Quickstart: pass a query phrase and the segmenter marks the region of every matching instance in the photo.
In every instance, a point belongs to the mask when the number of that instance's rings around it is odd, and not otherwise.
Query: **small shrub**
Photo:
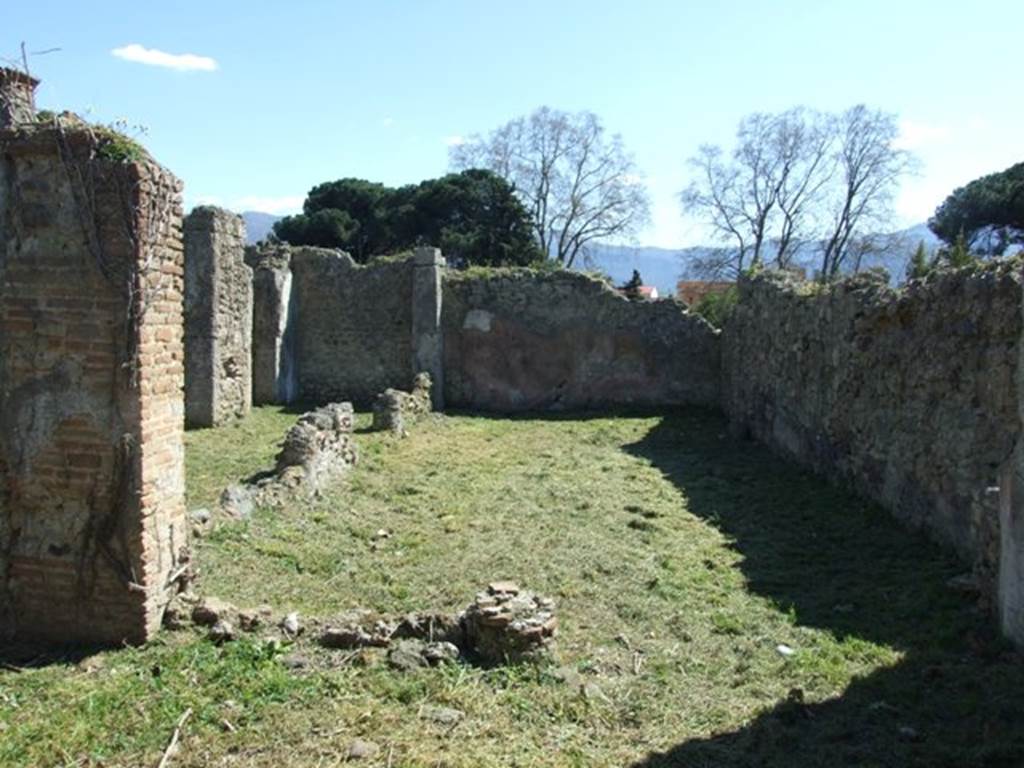
[[[126,133],[131,130],[138,135],[146,134],[146,128],[140,125],[131,126],[123,119],[108,125],[96,125],[92,127],[93,132],[97,139],[96,155],[100,158],[114,162],[136,162],[146,158],[147,152],[139,142]]]
[[[548,274],[558,272],[564,269],[563,265],[556,259],[545,258],[531,263],[529,267],[543,274]]]
[[[723,292],[717,293],[709,293],[703,296],[692,309],[697,314],[701,316],[716,328],[722,328],[732,314],[739,300],[739,292],[737,286],[732,286]]]
[[[111,129],[103,128],[95,130],[98,140],[96,151],[97,157],[114,162],[134,162],[145,158],[145,151],[142,146],[132,139]]]

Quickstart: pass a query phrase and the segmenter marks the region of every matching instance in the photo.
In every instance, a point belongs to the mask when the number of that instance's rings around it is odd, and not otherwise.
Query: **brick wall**
[[[92,158],[97,141],[90,132],[70,124],[63,132],[36,127],[0,132],[0,549],[0,624],[8,634],[62,641],[140,642],[155,633],[187,547],[184,503],[182,289],[180,182],[149,159],[117,163]]]

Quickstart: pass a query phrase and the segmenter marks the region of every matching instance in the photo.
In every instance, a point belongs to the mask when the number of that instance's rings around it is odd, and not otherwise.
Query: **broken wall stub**
[[[603,408],[607,407],[693,404],[715,406],[719,403],[719,334],[702,318],[688,312],[676,300],[630,301],[599,279],[569,271],[546,273],[525,268],[445,273],[442,312],[445,402],[450,405],[494,411]]]
[[[221,510],[229,518],[238,520],[250,517],[256,507],[276,507],[296,498],[318,496],[358,462],[357,448],[353,437],[354,411],[350,402],[329,404],[303,414],[287,432],[273,470],[259,474],[256,478],[245,483],[231,485],[223,491],[220,501]]]
[[[432,382],[430,374],[422,372],[415,377],[412,392],[407,392],[390,388],[379,394],[373,404],[372,430],[389,431],[398,436],[403,437],[407,435],[407,427],[432,411]]]
[[[354,412],[350,402],[330,404],[303,414],[286,435],[282,448],[276,459],[275,472],[282,482],[289,485],[289,475],[295,475],[298,484],[305,486],[310,492],[318,493],[357,462],[356,448],[352,435],[354,424]]]
[[[1019,394],[1022,281],[1020,263],[1006,262],[971,270],[939,273],[897,291],[865,275],[828,286],[799,282],[773,272],[740,282],[740,301],[723,334],[723,405],[736,431],[747,433],[814,471],[850,484],[912,526],[922,528],[973,564],[986,596],[994,597],[1000,564],[999,477],[1020,436]]]
[[[0,130],[11,128],[20,124],[28,124],[35,122],[34,91],[40,82],[23,71],[10,68],[0,67]]]
[[[181,183],[142,152],[131,160],[103,160],[105,139],[75,119],[62,119],[61,127],[33,125],[0,132],[0,559],[0,626],[6,634],[63,642],[142,642],[152,636],[188,562],[184,486]]]
[[[251,345],[252,400],[255,405],[288,403],[294,401],[297,395],[296,364],[294,353],[294,327],[288,322],[293,316],[291,258],[291,247],[284,245],[262,245],[246,248],[245,261],[253,270],[253,311]]]
[[[193,209],[184,221],[185,275],[185,347],[186,425],[194,427],[218,426],[249,413],[252,401],[252,356],[251,352],[253,275],[251,268],[244,263],[245,226],[241,217],[229,211],[211,206],[201,206]]]

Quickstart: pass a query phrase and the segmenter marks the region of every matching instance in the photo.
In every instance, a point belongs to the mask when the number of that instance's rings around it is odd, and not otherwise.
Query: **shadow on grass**
[[[795,614],[797,623],[894,647],[905,655],[900,664],[854,681],[838,699],[805,705],[798,690],[738,731],[680,743],[665,754],[653,754],[633,768],[666,768],[670,766],[979,766],[1024,766],[1024,662],[994,632],[991,621],[945,583],[965,568],[919,534],[904,530],[884,510],[774,457],[766,448],[729,437],[724,418],[712,412],[684,411],[669,414],[639,442],[624,449],[648,460],[688,497],[688,509],[733,539],[750,592],[770,598]]]
[[[71,645],[63,643],[20,640],[0,643],[0,671],[19,673],[24,670],[76,664],[104,650],[109,650],[111,646],[91,645]]]

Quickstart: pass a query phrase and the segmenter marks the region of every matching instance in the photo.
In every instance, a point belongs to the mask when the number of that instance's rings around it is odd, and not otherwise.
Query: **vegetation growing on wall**
[[[734,310],[739,300],[739,292],[737,286],[734,285],[722,292],[710,292],[701,297],[692,310],[703,317],[715,328],[722,328]]]

